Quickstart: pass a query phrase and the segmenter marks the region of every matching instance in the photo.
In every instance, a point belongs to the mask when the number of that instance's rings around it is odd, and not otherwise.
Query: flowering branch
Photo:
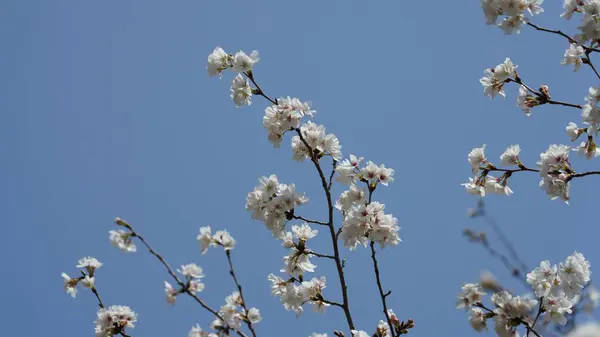
[[[538,91],[534,90],[523,82],[521,78],[517,76],[514,78],[507,78],[506,83],[514,82],[526,88],[526,89],[537,97],[536,101],[538,105],[548,104],[553,105],[558,105],[575,108],[582,109],[582,106],[578,104],[574,104],[566,102],[560,101],[552,100],[548,94],[542,91]]]
[[[347,291],[347,287],[343,270],[342,262],[340,257],[336,233],[333,220],[333,209],[334,209],[329,185],[326,179],[315,152],[305,139],[300,129],[295,129],[296,132],[301,140],[308,150],[310,158],[318,172],[321,179],[322,185],[326,196],[328,208],[328,225],[333,246],[335,260],[341,286],[343,301],[342,303],[344,311],[350,330],[355,330],[350,311]]]
[[[232,261],[231,256],[231,249],[226,249],[225,251],[230,269],[229,272],[232,277],[239,292],[241,301],[240,305],[241,305],[244,310],[244,313],[247,315],[249,311],[246,305],[246,302],[243,296],[242,287],[237,278],[234,270]],[[252,323],[250,319],[246,318],[244,320],[253,337],[256,337],[256,333],[253,327]]]
[[[123,220],[118,217],[115,221],[117,224],[126,228],[131,232],[131,237],[135,237],[139,239],[142,243],[148,250],[150,254],[156,257],[166,269],[169,274],[181,288],[180,293],[186,293],[196,301],[202,307],[220,320],[224,322],[223,317],[215,310],[211,308],[190,289],[189,284],[184,283],[174,272],[166,260],[160,254],[156,252],[148,242],[137,232],[133,228],[130,224]],[[247,337],[245,333],[244,333],[238,329],[232,329],[241,337]]]
[[[105,309],[105,307],[101,298],[94,284],[90,289],[95,296],[98,302],[98,304],[101,309]],[[124,337],[132,337],[124,331],[124,326],[118,328],[119,331],[117,333]]]
[[[371,252],[371,257],[373,261],[374,270],[377,284],[382,304],[384,314],[387,320],[387,322],[390,328],[391,336],[394,337],[396,336],[394,326],[390,318],[388,310],[386,298],[391,294],[391,290],[386,293],[383,292],[382,286],[380,278],[380,272],[378,266],[378,262],[376,256],[376,251],[374,246],[375,242],[371,240],[370,244]]]

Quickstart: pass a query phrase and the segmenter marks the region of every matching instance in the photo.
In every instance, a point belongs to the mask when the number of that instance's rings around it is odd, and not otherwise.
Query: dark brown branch
[[[99,307],[104,309],[105,307],[96,288],[95,285],[90,289],[95,296],[98,302]]]
[[[311,223],[320,225],[324,226],[328,226],[328,224],[329,223],[320,221],[308,219],[304,217],[300,216],[293,215],[292,218],[292,219],[296,219],[304,221],[308,223]]]
[[[575,178],[584,177],[590,175],[599,175],[600,173],[600,171],[590,171],[588,172],[581,173],[575,174],[571,174],[566,180],[568,183],[571,179]]]
[[[371,252],[371,256],[373,263],[376,280],[378,288],[382,303],[383,311],[390,329],[391,337],[395,337],[395,330],[391,320],[388,313],[387,303],[386,298],[392,292],[384,293],[383,291],[380,278],[380,272],[378,266],[378,262],[376,256],[376,251],[374,246],[375,242],[371,240],[370,244]]]
[[[335,260],[335,256],[328,255],[324,254],[320,254],[312,251],[309,251],[308,254],[323,258],[326,258]]]
[[[531,326],[531,329],[535,328],[535,326],[539,318],[543,311],[543,297],[539,299],[539,302],[538,311],[534,320]],[[526,337],[530,336],[529,335],[529,331],[530,331],[528,328]]]
[[[255,80],[253,74],[251,70],[244,73],[247,77],[253,83],[256,88],[257,92],[258,95],[262,96],[273,104],[276,105],[277,105],[277,100],[271,98],[264,93],[264,92]]]
[[[231,256],[231,250],[227,249],[225,251],[230,269],[229,272],[232,277],[237,288],[239,292],[241,301],[241,305],[245,312],[246,316],[245,322],[253,337],[256,337],[256,333],[253,326],[251,321],[247,316],[248,312],[249,312],[247,307],[246,302],[243,296],[242,287],[237,278],[234,270],[232,261]]]
[[[568,43],[574,43],[580,45],[587,52],[600,52],[600,49],[598,49],[580,44],[571,37],[565,33],[560,30],[555,30],[544,28],[530,22],[527,22],[527,25],[532,27],[539,31],[541,31],[561,36],[565,38],[570,42]]]
[[[331,191],[332,184],[333,182],[333,178],[335,174],[337,166],[337,162],[334,158],[332,161],[332,170],[329,179],[328,190]]]
[[[515,79],[510,78],[505,81],[508,82],[513,82],[523,86],[530,92],[537,97],[538,105],[548,104],[553,105],[558,105],[575,108],[582,109],[582,106],[578,104],[574,104],[566,102],[554,100],[551,99],[547,96],[533,89],[528,86],[518,77]]]

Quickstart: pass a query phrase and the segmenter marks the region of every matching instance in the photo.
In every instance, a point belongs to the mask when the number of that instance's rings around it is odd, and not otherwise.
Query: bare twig
[[[323,258],[326,258],[335,260],[335,256],[328,255],[324,254],[320,254],[312,251],[309,251],[308,254]]]

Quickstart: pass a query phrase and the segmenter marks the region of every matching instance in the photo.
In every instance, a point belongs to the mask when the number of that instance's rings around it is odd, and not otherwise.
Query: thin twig
[[[301,220],[307,222],[307,223],[311,223],[320,225],[324,226],[328,226],[328,223],[326,222],[314,220],[308,219],[304,217],[300,216],[293,215],[292,218],[295,219]]]
[[[574,43],[579,45],[587,52],[600,52],[600,49],[598,49],[580,44],[571,37],[565,33],[560,30],[555,30],[544,28],[530,22],[527,22],[527,25],[532,27],[539,31],[541,31],[561,36],[565,38],[570,42],[568,43]]]
[[[538,311],[534,320],[531,326],[532,329],[536,327],[535,326],[539,318],[543,311],[543,298],[542,296],[539,300],[539,302]],[[529,330],[528,329],[526,337],[530,336],[529,335]]]
[[[323,254],[321,254],[311,251],[309,251],[308,254],[323,258],[326,258],[335,260],[335,256]]]
[[[275,105],[277,105],[278,104],[276,100],[271,98],[264,93],[264,92],[255,80],[253,75],[252,71],[248,71],[244,73],[247,77],[247,78],[251,80],[251,81],[255,86],[258,92],[258,95],[262,96],[269,101]]]
[[[104,309],[105,307],[101,299],[96,287],[94,285],[91,289],[92,293],[94,294],[97,299],[99,307]]]
[[[242,287],[237,278],[234,270],[232,261],[231,256],[231,250],[227,249],[225,250],[230,269],[229,272],[233,279],[236,285],[240,295],[241,303],[242,308],[243,308],[246,315],[246,317],[249,311],[246,305],[246,302],[243,296]],[[244,320],[248,327],[253,337],[257,337],[253,326],[252,323],[248,317],[247,316],[245,320]]]
[[[371,252],[371,257],[373,261],[374,270],[376,278],[378,288],[382,303],[383,311],[388,323],[392,337],[396,337],[395,330],[393,327],[392,322],[389,316],[388,311],[386,298],[391,292],[384,293],[382,287],[380,278],[380,274],[378,266],[378,262],[376,256],[376,251],[374,246],[375,242],[371,240],[370,244]]]
[[[332,170],[329,179],[328,187],[327,188],[330,192],[331,190],[332,185],[333,181],[333,178],[335,174],[337,166],[337,162],[334,158],[332,161]]]

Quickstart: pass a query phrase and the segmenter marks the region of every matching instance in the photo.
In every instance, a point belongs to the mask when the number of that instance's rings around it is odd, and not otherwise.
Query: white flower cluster
[[[250,308],[246,313],[243,307],[244,302],[239,292],[236,291],[226,297],[225,301],[226,303],[220,308],[219,313],[223,319],[223,321],[218,320],[212,325],[223,326],[225,325],[231,328],[238,330],[240,329],[242,322],[247,321],[253,323],[259,323],[262,319],[259,310],[256,308]]]
[[[511,195],[513,192],[507,185],[510,174],[505,174],[501,177],[497,178],[489,174],[490,169],[495,171],[496,167],[488,161],[485,154],[485,150],[486,144],[478,148],[474,148],[468,155],[468,160],[471,165],[474,178],[469,177],[469,182],[462,184],[468,193],[483,197],[489,194],[498,194]],[[520,167],[522,165],[519,158],[520,149],[519,145],[510,145],[500,157],[501,161],[504,165],[516,165]]]
[[[394,181],[394,175],[395,171],[391,168],[387,168],[382,164],[378,166],[369,160],[364,168],[359,167],[364,159],[365,158],[350,154],[349,158],[342,161],[337,167],[337,171],[338,175],[337,180],[346,185],[356,183],[359,181],[367,183],[370,186],[375,186],[380,183],[386,186],[390,183]]]
[[[329,304],[325,302],[322,292],[326,285],[326,278],[323,276],[319,278],[313,278],[309,281],[301,281],[295,278],[291,278],[287,280],[273,274],[269,274],[268,279],[271,283],[271,295],[280,297],[281,302],[286,310],[295,311],[298,317],[303,311],[303,304],[308,303],[313,304],[313,310],[319,312],[323,313]]]
[[[303,276],[305,272],[313,272],[316,267],[309,259],[312,251],[305,246],[308,240],[313,238],[318,234],[318,230],[313,230],[307,223],[300,226],[296,225],[291,226],[292,232],[286,232],[282,238],[284,247],[290,250],[288,255],[283,258],[284,267],[281,272],[287,273],[296,278]]]
[[[185,292],[186,290],[192,293],[200,292],[204,290],[205,286],[201,281],[205,276],[201,267],[193,263],[189,264],[183,265],[177,271],[185,277],[185,288],[179,290],[173,287],[169,282],[165,281],[165,295],[168,303],[174,304],[176,300],[176,296],[181,293]]]
[[[400,228],[398,225],[398,219],[391,214],[384,214],[385,205],[378,202],[373,202],[367,205],[363,204],[356,204],[345,213],[341,236],[344,242],[344,246],[353,251],[359,244],[366,247],[370,241],[377,242],[383,249],[387,244],[392,246],[401,242],[398,232]]]
[[[135,245],[132,241],[132,233],[125,230],[119,229],[117,230],[113,230],[109,231],[109,238],[112,245],[117,247],[126,252],[136,252],[137,249]]]
[[[559,198],[567,203],[570,198],[570,182],[569,180],[570,174],[574,172],[571,167],[568,156],[571,148],[565,145],[560,145],[552,144],[546,151],[540,154],[540,161],[537,162],[542,180],[540,181],[540,185],[550,197],[553,200]]]
[[[221,76],[223,71],[229,69],[234,72],[239,73],[234,77],[230,91],[232,99],[236,106],[250,105],[253,93],[253,91],[247,78],[242,75],[243,74],[247,77],[252,76],[251,71],[254,65],[259,61],[258,52],[255,50],[249,55],[242,51],[237,52],[235,55],[228,54],[220,47],[216,47],[212,53],[208,57],[207,69],[209,76]]]
[[[531,324],[536,316],[543,314],[546,322],[563,325],[567,323],[566,315],[571,313],[573,305],[578,301],[585,286],[590,280],[590,265],[580,253],[575,252],[558,266],[552,265],[547,261],[541,262],[540,266],[527,274],[527,283],[531,284],[537,299],[526,296],[516,296],[503,289],[491,295],[491,301],[495,306],[494,310],[487,308],[483,303],[483,298],[486,294],[480,284],[465,284],[457,297],[457,308],[463,308],[470,309],[469,321],[474,330],[480,332],[487,329],[487,320],[493,318],[495,322],[495,330],[499,337],[513,337],[518,336],[517,328],[522,324]]]
[[[298,134],[292,138],[292,149],[294,154],[293,159],[299,161],[303,161],[307,158],[310,159],[314,155],[318,158],[325,156],[331,156],[333,159],[338,160],[342,158],[341,146],[337,137],[333,134],[327,134],[326,131],[325,126],[316,124],[309,121],[300,127],[300,132],[302,135],[302,139]],[[311,154],[309,150],[309,146],[313,153]]]
[[[200,243],[201,249],[201,253],[204,254],[206,253],[209,247],[222,246],[226,250],[230,250],[234,248],[236,242],[234,238],[225,230],[220,230],[214,233],[214,236],[211,232],[211,226],[200,227],[200,233],[197,237],[197,239]]]
[[[267,131],[269,140],[277,149],[280,145],[284,134],[288,131],[294,130],[298,128],[303,117],[306,116],[313,117],[317,112],[311,108],[311,102],[303,102],[296,98],[292,98],[288,96],[279,98],[276,101],[277,103],[265,109],[265,115],[263,118],[263,126]]]
[[[202,330],[200,326],[197,323],[196,325],[192,327],[188,335],[188,337],[217,337],[217,334],[213,333],[206,332]]]
[[[578,28],[581,34],[577,34],[574,38],[577,43],[583,44],[591,40],[595,40],[600,38],[600,25],[599,21],[600,17],[600,1],[596,0],[565,0],[563,7],[565,11],[561,15],[561,17],[570,20],[575,12],[582,14],[581,24]]]
[[[522,24],[527,22],[525,15],[526,11],[532,16],[543,12],[544,11],[541,5],[544,0],[481,0],[481,5],[488,25],[496,25],[502,29],[505,34],[519,34]],[[498,24],[498,18],[504,16],[500,22]]]
[[[575,252],[562,263],[558,265],[551,265],[549,261],[542,261],[539,267],[535,269],[527,275],[527,282],[531,284],[536,296],[543,299],[543,306],[545,310],[545,320],[564,325],[568,322],[565,314],[571,313],[571,309],[575,302],[579,301],[584,286],[589,282],[591,278],[590,264],[581,253]]]
[[[281,238],[284,233],[285,226],[289,215],[295,208],[308,202],[308,198],[303,195],[296,192],[296,188],[294,184],[280,184],[276,175],[272,175],[268,177],[260,177],[259,184],[252,192],[248,193],[246,201],[246,209],[252,212],[252,217],[257,220],[263,221],[267,227],[276,238]]]
[[[342,211],[344,218],[341,236],[345,246],[353,251],[359,243],[366,247],[370,241],[378,242],[383,249],[387,245],[395,245],[401,241],[397,233],[400,228],[397,224],[398,220],[390,214],[384,214],[385,205],[378,202],[367,202],[365,198],[366,190],[358,187],[357,183],[365,183],[369,193],[373,192],[379,184],[387,185],[394,181],[394,170],[383,165],[378,166],[369,160],[365,167],[360,167],[364,159],[351,154],[348,159],[343,160],[337,167],[337,180],[349,186],[349,189],[342,193],[336,203],[336,208]]]
[[[97,311],[97,318],[95,322],[95,329],[96,337],[111,337],[125,331],[125,327],[134,328],[134,324],[137,320],[137,314],[131,310],[128,306],[116,305],[108,307],[108,309],[102,308]]]
[[[585,142],[582,141],[579,146],[572,149],[588,159],[591,159],[600,155],[600,149],[598,149],[594,139],[598,135],[600,119],[600,109],[597,104],[600,100],[600,87],[591,87],[589,90],[589,95],[585,97],[586,103],[582,108],[582,122],[588,126],[584,128],[579,128],[574,122],[570,122],[566,128],[567,133],[570,137],[571,141],[576,141],[583,133],[587,134],[587,138]]]
[[[103,264],[96,259],[92,257],[84,257],[79,260],[76,266],[77,268],[81,268],[81,274],[83,275],[76,278],[69,277],[66,273],[62,273],[61,275],[64,281],[64,287],[66,292],[74,298],[76,297],[77,291],[77,286],[80,282],[85,288],[90,288],[90,289],[94,287],[95,277],[94,279],[95,270],[101,267]]]
[[[479,80],[482,85],[484,89],[484,95],[488,96],[492,99],[498,95],[505,97],[505,93],[503,89],[504,84],[508,81],[512,79],[516,76],[516,70],[518,66],[513,64],[513,62],[507,57],[504,62],[498,65],[493,68],[489,68],[484,71],[485,74],[486,75]]]

